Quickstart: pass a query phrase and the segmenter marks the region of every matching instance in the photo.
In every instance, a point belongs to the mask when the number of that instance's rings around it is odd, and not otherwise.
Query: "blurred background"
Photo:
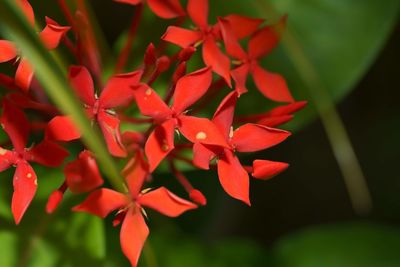
[[[140,261],[140,266],[154,267],[207,266],[237,266],[241,267],[266,266],[282,267],[359,266],[400,266],[400,176],[397,164],[400,159],[400,84],[398,79],[400,75],[400,25],[398,21],[400,0],[305,0],[301,1],[289,0],[212,0],[210,4],[210,22],[214,24],[217,15],[235,13],[267,19],[267,23],[276,21],[282,14],[288,14],[288,29],[281,44],[263,63],[269,69],[281,73],[286,79],[297,100],[308,100],[309,106],[297,114],[293,122],[283,127],[294,132],[287,142],[265,152],[243,158],[244,162],[257,158],[289,162],[290,169],[268,181],[251,181],[251,208],[230,198],[221,190],[216,173],[189,170],[185,173],[208,198],[208,205],[174,220],[149,212],[151,235]],[[31,267],[62,266],[130,266],[119,248],[119,229],[111,227],[111,218],[104,221],[85,214],[70,214],[69,209],[81,199],[70,195],[60,209],[52,216],[45,215],[44,207],[48,194],[62,182],[62,172],[37,168],[41,183],[38,194],[19,227],[13,224],[9,206],[11,197],[11,171],[0,173],[0,267],[27,266]],[[116,52],[123,42],[134,8],[103,0],[91,3],[111,50]],[[154,17],[147,9],[131,59],[132,66],[142,58],[144,49],[151,39],[157,43],[168,23]],[[37,0],[31,0],[38,20],[47,15],[65,24],[56,4]],[[271,106],[254,92],[240,102],[242,113],[268,110]],[[176,191],[180,190],[172,176],[162,170],[154,175]]]

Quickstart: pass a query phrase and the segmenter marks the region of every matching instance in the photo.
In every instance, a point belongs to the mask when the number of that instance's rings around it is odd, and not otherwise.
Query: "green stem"
[[[309,59],[298,41],[297,37],[288,26],[283,36],[282,43],[289,57],[301,78],[305,84],[311,99],[321,119],[342,174],[354,209],[356,213],[361,214],[368,213],[372,207],[372,202],[369,190],[359,162],[355,153],[343,122],[335,107],[335,105],[324,84],[321,80],[315,67]],[[257,0],[255,3],[257,10],[262,10],[263,13],[273,17],[277,17],[277,13],[272,6],[268,5],[264,0]]]
[[[113,160],[107,151],[106,146],[98,131],[93,129],[79,101],[73,93],[73,91],[70,87],[66,75],[66,71],[60,68],[51,55],[45,48],[39,39],[35,31],[28,23],[16,4],[14,0],[3,0],[0,6],[0,16],[1,20],[0,29],[3,33],[17,44],[23,55],[27,57],[30,62],[34,62],[36,76],[43,86],[47,93],[62,112],[69,115],[80,130],[83,140],[96,156],[99,164],[112,185],[117,190],[124,191],[124,181],[119,172]]]

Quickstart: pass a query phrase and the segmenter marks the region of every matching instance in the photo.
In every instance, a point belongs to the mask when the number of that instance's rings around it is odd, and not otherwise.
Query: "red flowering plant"
[[[38,50],[45,54],[59,46],[68,49],[73,59],[65,71],[69,75],[63,80],[63,72],[58,73],[63,89],[50,88],[46,74],[39,70],[35,79],[35,61],[46,57],[31,53],[23,46],[8,40],[0,40],[0,63],[9,63],[17,68],[15,78],[1,73],[0,84],[6,90],[2,97],[1,126],[10,139],[0,146],[0,172],[14,165],[16,169],[13,179],[14,192],[11,207],[16,223],[20,223],[34,196],[39,183],[30,161],[49,167],[63,167],[65,180],[48,198],[46,210],[50,214],[60,205],[67,190],[75,194],[88,194],[87,198],[71,210],[78,212],[87,212],[103,218],[115,211],[114,226],[121,224],[120,239],[122,251],[133,266],[137,265],[142,248],[149,233],[145,208],[153,209],[166,216],[175,217],[187,211],[207,204],[206,196],[192,185],[177,163],[183,162],[193,167],[216,172],[223,189],[232,197],[250,205],[249,186],[249,174],[256,179],[268,179],[285,170],[289,164],[256,158],[250,166],[240,163],[237,154],[261,151],[281,143],[291,134],[287,131],[274,128],[292,119],[295,112],[304,107],[305,102],[295,102],[282,76],[263,69],[258,61],[276,46],[283,32],[286,16],[276,25],[263,26],[264,20],[236,15],[223,16],[209,25],[208,0],[188,0],[186,11],[178,0],[161,1],[157,0],[138,1],[118,0],[113,1],[135,6],[135,13],[125,44],[121,49],[111,78],[104,78],[109,72],[103,68],[103,58],[94,27],[84,1],[77,1],[73,7],[62,0],[58,3],[70,26],[61,26],[46,17],[46,26],[36,42],[48,50]],[[156,16],[166,19],[178,18],[167,28],[158,45],[149,44],[143,56],[134,54],[143,61],[135,68],[127,64],[139,25],[142,9],[146,4]],[[248,74],[252,75],[257,88],[265,96],[275,102],[274,108],[263,113],[235,116],[236,107],[246,100]],[[190,200],[179,197],[164,187],[152,188],[152,180],[157,179],[158,166],[164,162],[172,174],[182,186]],[[22,17],[21,27],[30,25],[32,32],[35,24],[32,8],[27,0],[8,1],[1,12],[8,8]],[[65,162],[69,147],[78,143],[81,151],[72,153],[70,162]],[[187,14],[196,27],[190,30],[181,27]],[[187,70],[198,53],[200,53],[204,63]],[[179,46],[180,50],[173,54],[166,53],[169,42]],[[212,117],[206,115],[213,113],[209,106],[225,96]],[[27,142],[39,134],[43,140],[36,145]],[[248,53],[240,45],[248,42]],[[110,183],[104,183],[103,177],[107,178]],[[71,105],[64,104],[72,99]],[[102,134],[96,137],[98,129]],[[115,165],[116,159],[122,164]]]

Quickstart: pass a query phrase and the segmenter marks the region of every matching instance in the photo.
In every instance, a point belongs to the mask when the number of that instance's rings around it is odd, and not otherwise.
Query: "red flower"
[[[120,74],[112,77],[108,82],[98,98],[95,93],[93,81],[88,70],[85,67],[75,66],[70,68],[69,79],[76,93],[83,103],[89,117],[98,123],[102,131],[108,148],[111,154],[118,157],[126,157],[126,151],[121,141],[119,126],[120,122],[115,115],[112,109],[116,107],[126,106],[133,100],[134,94],[130,87],[139,83],[142,72],[138,71],[125,74]],[[69,141],[80,138],[80,134],[74,126],[71,120],[66,116],[57,116],[50,121],[46,130],[46,137],[51,140]]]
[[[114,226],[122,222],[120,237],[120,242],[122,250],[125,255],[130,261],[132,266],[136,266],[140,256],[144,243],[147,238],[149,231],[144,218],[145,212],[143,208],[150,208],[170,217],[176,217],[189,210],[197,208],[195,204],[178,197],[163,187],[150,191],[146,190],[139,192],[148,173],[148,169],[146,164],[140,155],[139,155],[131,173],[125,178],[129,189],[129,193],[125,194],[105,188],[99,189],[91,193],[83,203],[73,208],[74,211],[84,211],[98,216],[104,218],[112,211],[118,211],[114,221]]]
[[[16,70],[15,79],[15,84],[25,92],[28,92],[34,73],[34,68],[23,56],[22,58],[18,57],[19,52],[15,44],[9,41],[5,40],[0,40],[0,63],[6,62],[15,59],[20,62]],[[39,35],[39,36],[46,48],[50,50],[54,49],[58,46],[61,39],[64,35],[71,27],[61,26],[53,20],[47,17],[46,18],[46,26]],[[31,6],[27,0],[18,0],[17,2],[21,8],[33,28],[35,23],[34,14]]]
[[[168,107],[166,103],[159,97],[155,91],[148,86],[144,84],[135,88],[135,98],[141,113],[146,116],[152,117],[159,124],[150,135],[145,145],[145,152],[150,164],[151,173],[158,165],[174,148],[174,132],[177,128],[190,142],[200,142],[204,144],[227,146],[223,137],[216,127],[210,120],[203,118],[199,118],[185,115],[185,111],[206,93],[212,81],[212,75],[209,68],[204,68],[184,76],[178,80],[174,93],[172,106]]]
[[[152,11],[158,16],[162,18],[168,19],[186,15],[182,7],[179,2],[179,0],[147,0],[147,3]],[[145,0],[113,0],[116,2],[128,4],[133,5],[137,5],[142,4],[146,2]]]
[[[235,152],[254,152],[266,149],[278,144],[286,139],[290,134],[289,132],[256,124],[246,124],[233,131],[232,126],[235,105],[238,97],[236,92],[231,92],[222,102],[215,113],[212,121],[223,134],[230,148],[227,148],[196,143],[193,149],[194,157],[193,161],[196,166],[205,169],[209,169],[209,162],[214,156],[218,158],[217,166],[219,179],[222,186],[229,195],[250,205],[249,194],[249,179],[247,171],[241,164],[235,154]],[[259,165],[257,162],[256,167],[256,177],[265,178],[264,174],[259,174]],[[284,166],[280,165],[279,171],[284,171]]]
[[[6,150],[0,147],[0,172],[12,166],[16,166],[16,171],[13,180],[14,191],[11,208],[16,224],[18,224],[32,200],[35,194],[37,187],[37,178],[35,173],[29,162],[35,162],[45,166],[56,167],[60,165],[68,155],[68,152],[63,148],[55,143],[46,140],[33,147],[26,148],[30,131],[29,123],[24,113],[6,100],[3,100],[3,113],[0,119],[1,124],[4,130],[8,135],[14,147],[14,150]]]
[[[226,49],[228,54],[236,59],[241,65],[230,72],[236,84],[236,89],[240,96],[240,94],[247,92],[246,86],[246,82],[248,74],[251,73],[255,83],[260,92],[269,99],[280,102],[295,102],[290,92],[284,79],[281,75],[267,71],[259,65],[258,60],[263,56],[269,53],[277,44],[280,38],[279,30],[285,26],[286,21],[286,17],[283,17],[277,25],[266,26],[253,34],[250,39],[247,53],[244,51],[238,42],[232,27],[228,21],[224,19],[220,19],[219,22]]]

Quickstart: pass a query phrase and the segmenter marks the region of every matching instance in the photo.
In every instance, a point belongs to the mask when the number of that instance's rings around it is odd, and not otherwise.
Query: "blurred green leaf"
[[[277,243],[274,250],[274,254],[277,267],[318,267],[322,266],[327,267],[381,267],[400,266],[400,229],[389,226],[374,224],[353,223],[353,224],[332,225],[315,227],[289,235]]]

